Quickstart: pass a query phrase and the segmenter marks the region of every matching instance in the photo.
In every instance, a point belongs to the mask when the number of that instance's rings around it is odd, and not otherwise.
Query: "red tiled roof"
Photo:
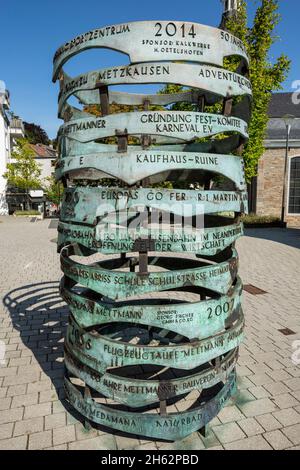
[[[30,146],[35,153],[37,158],[38,157],[51,158],[56,158],[57,155],[55,149],[52,148],[43,144],[30,144]]]

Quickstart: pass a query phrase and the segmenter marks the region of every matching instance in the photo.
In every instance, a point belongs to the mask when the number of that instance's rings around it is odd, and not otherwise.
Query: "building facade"
[[[4,86],[4,82],[1,82],[3,85],[0,90],[0,215],[8,215],[8,207],[5,194],[6,192],[6,180],[2,177],[6,170],[6,166],[9,160],[10,154],[10,141],[9,124],[8,111],[10,106],[9,97],[9,93]]]
[[[265,151],[258,164],[258,176],[253,179],[250,190],[250,206],[251,212],[261,215],[280,218],[282,213],[282,208],[284,205],[284,217],[285,221],[289,227],[300,227],[300,104],[296,104],[294,93],[274,93],[269,108],[269,120],[266,138],[264,143]],[[289,139],[286,168],[286,177],[285,170],[286,154],[288,131],[284,117],[289,116],[290,126]]]
[[[17,188],[9,187],[6,192],[6,198],[8,205],[9,214],[13,214],[17,210],[24,210],[28,202],[30,207],[32,210],[41,210],[41,206],[44,213],[46,209],[46,203],[47,201],[42,188],[39,190],[33,190],[26,194],[27,193]],[[34,157],[41,168],[41,173],[40,178],[42,187],[47,185],[45,179],[54,174],[54,167],[57,156],[57,152],[51,146],[47,146],[43,144],[29,144],[34,153]]]

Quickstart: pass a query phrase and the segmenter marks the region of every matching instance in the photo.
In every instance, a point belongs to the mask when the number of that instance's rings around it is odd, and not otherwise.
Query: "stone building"
[[[285,221],[288,226],[296,226],[300,227],[300,104],[296,104],[294,93],[274,93],[269,108],[269,113],[270,119],[268,125],[267,133],[264,145],[265,151],[258,164],[258,176],[254,178],[249,189],[250,211],[259,215],[268,215],[280,218],[282,212],[284,189],[285,187],[285,196],[284,201],[285,211]],[[288,129],[284,117],[290,116],[290,127],[288,151],[288,155],[286,169],[286,178],[284,178]]]

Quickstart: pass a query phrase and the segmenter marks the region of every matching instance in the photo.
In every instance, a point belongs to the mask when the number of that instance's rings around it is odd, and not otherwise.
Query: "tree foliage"
[[[52,202],[58,206],[60,204],[62,197],[64,189],[63,184],[60,182],[56,182],[55,176],[53,175],[52,175],[44,179],[44,183],[43,188],[48,201]]]
[[[280,19],[278,11],[278,0],[261,0],[260,5],[257,9],[252,26],[248,27],[247,5],[245,1],[241,1],[237,13],[228,18],[225,25],[226,29],[243,41],[246,46],[250,61],[249,76],[253,90],[253,97],[252,116],[249,125],[249,140],[244,149],[243,156],[245,163],[245,173],[248,182],[257,174],[258,161],[264,152],[264,143],[268,121],[268,109],[272,93],[282,89],[282,84],[286,78],[290,67],[290,61],[287,56],[283,54],[274,61],[270,61],[270,49],[278,38],[274,33]],[[177,85],[167,85],[160,91],[164,93],[176,93],[184,91],[184,87]],[[193,105],[185,103],[177,103],[171,109],[182,110],[194,110]],[[226,59],[223,66],[231,70],[235,70],[238,63],[236,59]],[[220,107],[210,107],[209,112],[219,111]]]
[[[38,125],[37,124],[24,122],[25,136],[26,139],[32,144],[36,144],[40,143],[45,145],[49,145],[50,144],[50,140],[45,130]]]
[[[290,61],[286,55],[282,54],[272,63],[270,59],[270,50],[272,46],[278,38],[274,33],[277,26],[280,20],[280,16],[278,12],[278,0],[262,0],[256,12],[252,27],[248,29],[247,22],[247,11],[246,2],[242,1],[236,16],[229,18],[226,24],[226,28],[235,35],[242,39],[246,45],[248,54],[250,58],[250,63],[249,78],[252,84],[253,92],[253,100],[252,115],[249,127],[249,141],[245,147],[243,155],[245,162],[245,167],[246,177],[249,182],[257,173],[257,165],[260,158],[264,152],[264,147],[263,143],[266,133],[268,121],[268,109],[272,94],[272,92],[278,91],[282,88],[282,84],[286,78],[290,67]]]
[[[7,170],[4,174],[3,177],[7,179],[8,183],[12,186],[25,190],[26,192],[30,189],[37,189],[41,188],[41,183],[40,179],[41,171],[41,165],[38,164],[35,159],[35,154],[26,139],[18,139],[16,149],[12,152],[11,156],[14,161],[7,164]]]

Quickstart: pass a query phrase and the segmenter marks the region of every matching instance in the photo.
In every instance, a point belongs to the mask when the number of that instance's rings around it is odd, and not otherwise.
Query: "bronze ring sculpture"
[[[65,386],[68,400],[84,417],[87,423],[98,423],[113,429],[157,439],[177,440],[204,428],[236,392],[236,366],[239,345],[243,339],[244,319],[241,303],[242,283],[238,275],[238,256],[234,243],[244,234],[240,216],[247,211],[247,194],[241,150],[248,137],[247,126],[250,117],[252,92],[248,76],[248,60],[243,43],[226,31],[188,22],[149,21],[129,23],[100,28],[78,36],[58,49],[54,58],[53,80],[60,79],[59,116],[65,120],[58,133],[60,156],[56,169],[56,177],[65,187],[58,230],[58,250],[61,254],[62,279],[59,291],[71,310],[65,342]],[[129,65],[101,69],[72,78],[61,68],[71,57],[89,48],[107,48],[122,52],[130,57]],[[174,94],[135,94],[110,90],[114,85],[150,84],[179,84],[188,88]],[[198,396],[175,414],[168,409],[196,391]],[[226,69],[223,59],[237,56],[240,62],[235,72]],[[187,103],[190,111],[172,110],[169,105]],[[78,109],[67,103],[73,95],[85,108]],[[97,106],[97,116],[91,113],[89,106]],[[119,106],[120,113],[112,113],[113,106]],[[162,185],[167,179],[173,188]]]

